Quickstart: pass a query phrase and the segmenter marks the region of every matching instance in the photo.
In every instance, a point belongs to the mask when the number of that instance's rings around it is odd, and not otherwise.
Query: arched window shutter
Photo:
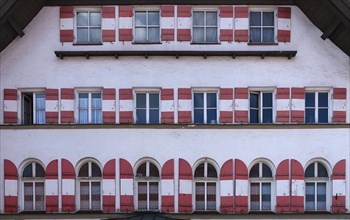
[[[113,159],[108,161],[105,165],[103,169],[103,211],[106,212],[115,212],[116,187],[115,183],[116,174],[115,169],[116,165],[116,161],[117,160]]]
[[[192,169],[189,163],[185,160],[180,158],[179,161],[179,212],[192,212]]]
[[[295,212],[299,213],[304,212],[304,194],[303,190],[304,186],[304,171],[303,167],[299,161],[292,159],[291,162],[291,175],[292,181],[291,188],[291,212]]]
[[[220,172],[220,211],[223,213],[233,213],[234,211],[234,195],[233,188],[234,182],[233,184],[234,179],[233,176],[233,159],[229,159],[231,160],[226,161],[223,165]]]
[[[161,175],[162,197],[162,212],[174,212],[174,160],[172,159],[167,161],[166,161],[162,168]]]
[[[120,198],[120,211],[123,212],[130,212],[134,211],[134,204],[133,181],[134,177],[133,175],[133,171],[132,167],[128,161],[124,159],[120,159],[120,193],[121,191]]]
[[[66,159],[62,159],[61,162],[62,185],[62,211],[65,212],[74,212],[75,210],[75,174],[74,167],[71,162]]]
[[[52,161],[47,165],[45,173],[45,190],[46,208],[46,212],[58,212],[58,161],[57,159]]]
[[[6,159],[4,161],[4,172],[5,184],[4,205],[5,213],[17,213],[18,211],[18,188],[17,190],[18,182],[18,174],[16,165],[11,161]]]
[[[333,173],[332,178],[333,184],[332,207],[332,212],[335,213],[342,213],[346,212],[346,206],[345,208],[346,202],[346,173],[346,163],[345,159],[344,159],[336,163],[333,169]]]
[[[277,168],[276,175],[277,194],[276,203],[277,205],[276,210],[278,213],[285,212],[290,212],[290,196],[289,198],[290,192],[290,187],[289,166],[289,161],[290,160],[286,159],[281,162],[280,163]]]
[[[248,171],[247,167],[244,162],[238,159],[235,159],[235,206],[236,212],[241,213],[247,213],[248,211]]]

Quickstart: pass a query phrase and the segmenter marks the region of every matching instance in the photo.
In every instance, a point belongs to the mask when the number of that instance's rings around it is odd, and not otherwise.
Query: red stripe
[[[190,111],[179,111],[178,114],[178,123],[191,123],[192,121],[192,112]]]
[[[108,213],[115,212],[115,198],[117,198],[113,195],[103,195],[103,211]]]
[[[161,175],[162,179],[174,179],[174,159],[169,159],[171,160],[166,161],[163,166],[162,168]]]
[[[115,18],[115,7],[102,7],[102,18]]]
[[[346,208],[346,197],[344,196],[332,196],[332,212],[335,213],[345,213],[347,211]]]
[[[220,173],[220,180],[233,180],[233,159],[229,159],[231,160],[228,160],[222,165]]]
[[[133,196],[131,195],[121,195],[120,198],[120,211],[123,212],[133,212],[134,210],[134,205]]]
[[[279,213],[283,213],[290,212],[290,205],[289,200],[290,202],[290,197],[288,196],[276,196],[276,212]]]
[[[304,196],[291,196],[291,212],[302,213],[304,212]]]
[[[192,212],[192,194],[179,194],[179,212],[185,212],[187,213]]]
[[[276,180],[289,180],[289,161],[290,160],[286,159],[281,162],[280,163],[277,168],[276,173]]]
[[[103,179],[115,179],[116,173],[115,167],[116,165],[116,160],[114,159],[112,159],[108,161],[105,165],[103,169]]]
[[[292,99],[305,99],[305,88],[292,88]]]
[[[132,100],[133,98],[133,96],[132,89],[119,89],[119,99],[122,100]]]
[[[58,212],[58,196],[56,195],[52,196],[54,195],[46,195],[45,199],[46,205],[46,212]]]
[[[178,91],[178,97],[179,95],[178,99],[187,100],[191,100],[192,98],[192,90],[189,88],[179,88]]]
[[[4,100],[17,100],[17,90],[15,89],[4,89]]]
[[[304,123],[304,111],[298,110],[292,110],[291,113],[291,122]]]
[[[132,41],[133,37],[132,36],[132,29],[119,29],[119,41]]]
[[[161,100],[174,100],[174,89],[161,89]]]
[[[174,17],[174,6],[172,5],[162,5],[161,8],[161,17]]]
[[[248,99],[248,88],[235,88],[235,98],[238,99]]]
[[[132,6],[119,6],[119,17],[132,17],[133,14],[132,9],[133,11]]]
[[[74,89],[66,88],[62,88],[61,91],[61,99],[75,100],[73,99],[75,99],[74,94]]]
[[[235,42],[248,42],[248,30],[235,30]]]
[[[174,122],[174,112],[161,112],[161,123],[164,124],[173,124]]]
[[[289,7],[278,7],[278,18],[283,18],[290,19],[291,17],[291,8]]]
[[[346,163],[345,159],[344,159],[340,161],[336,163],[336,164],[333,169],[332,179],[335,180],[345,180],[346,178]]]
[[[47,165],[45,172],[45,179],[58,179],[58,161],[57,159],[52,161]]]
[[[74,123],[74,111],[61,111],[61,123]]]
[[[45,114],[46,120],[46,124],[58,124],[58,112],[46,112]]]
[[[115,30],[102,30],[102,38],[103,42],[115,42]]]
[[[233,89],[231,88],[221,88],[220,91],[220,100],[233,100]]]
[[[248,18],[248,7],[235,7],[235,18]]]
[[[179,179],[182,180],[192,180],[192,169],[189,163],[185,160],[181,158],[179,160]]]
[[[220,39],[221,41],[225,41],[232,42],[233,40],[233,30],[231,29],[221,29],[220,32]]]
[[[235,122],[238,123],[248,123],[248,111],[239,110],[235,110]]]
[[[291,176],[292,180],[304,180],[304,171],[303,167],[300,162],[294,159],[292,159],[291,162]]]
[[[161,39],[164,41],[174,41],[175,37],[174,36],[174,29],[161,29]]]
[[[162,212],[174,212],[174,196],[170,196],[168,195],[166,196],[162,196]]]
[[[288,88],[277,88],[277,93],[276,98],[279,99],[289,99],[290,97],[290,89]]]
[[[191,17],[191,6],[184,6],[179,5],[177,8],[177,16],[180,17]]]
[[[346,88],[334,88],[333,91],[333,99],[347,100],[346,99],[347,95],[346,92]]]
[[[290,42],[291,40],[291,31],[289,30],[278,30],[278,42]]]
[[[235,212],[240,213],[247,213],[248,211],[248,196],[235,196]]]
[[[113,88],[104,88],[103,91],[103,100],[115,100],[116,98],[116,90]]]
[[[220,18],[233,18],[233,7],[231,6],[220,6]]]
[[[220,111],[220,123],[233,123],[233,112],[231,111]]]
[[[74,167],[71,162],[70,162],[66,159],[62,159],[61,162],[61,169],[62,179],[74,179],[75,174],[74,170]]]
[[[103,111],[103,123],[111,124],[115,124],[116,122],[115,112],[113,111]]]
[[[248,180],[248,171],[247,167],[243,161],[238,159],[235,159],[235,178],[238,180]]]
[[[17,213],[18,211],[18,196],[4,196],[4,208],[5,213]]]
[[[74,8],[71,6],[63,6],[61,7],[60,8],[60,18],[73,18],[74,14],[74,12],[73,14]]]
[[[73,30],[60,30],[60,42],[73,42]]]
[[[58,100],[58,89],[46,89],[45,99],[48,100],[54,100],[54,101]]]
[[[17,168],[15,164],[11,161],[6,159],[4,161],[4,176],[5,180],[17,180],[18,178]]]
[[[177,32],[177,40],[180,41],[191,41],[191,29],[178,29]]]
[[[75,212],[75,195],[62,195],[62,211],[65,212]]]
[[[284,123],[288,123],[289,121],[289,113],[290,115],[289,111],[277,111],[276,114],[276,121],[279,122]]]
[[[220,196],[220,212],[223,214],[229,213],[233,213],[234,211],[234,202],[233,204],[234,197],[232,196]]]
[[[123,179],[133,179],[133,172],[132,167],[128,161],[124,159],[121,158],[119,162],[120,164],[120,178]]]
[[[17,112],[12,112],[4,111],[4,123],[7,124],[17,124],[18,120],[17,116]]]
[[[333,111],[333,122],[342,123],[346,123],[346,111]]]
[[[120,123],[123,124],[129,124],[133,123],[133,112],[131,111],[123,111],[125,112],[120,112]]]

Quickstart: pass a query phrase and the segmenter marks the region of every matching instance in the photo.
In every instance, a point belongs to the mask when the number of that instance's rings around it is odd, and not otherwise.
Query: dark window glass
[[[261,12],[250,12],[250,26],[261,26]]]
[[[202,93],[194,93],[194,107],[197,108],[203,108],[204,106],[204,94]]]
[[[318,93],[318,107],[328,107],[328,93]]]
[[[328,123],[328,109],[319,109],[318,112],[318,122],[321,123]]]
[[[207,210],[216,210],[216,183],[212,182],[208,182],[207,185],[207,193],[206,191],[207,197]]]
[[[159,108],[159,94],[151,94],[149,95],[150,103],[150,108]]]
[[[259,108],[259,95],[254,93],[250,93],[250,107],[253,108]]]
[[[146,108],[146,94],[142,94],[138,93],[140,94],[136,94],[136,107],[139,108]]]
[[[195,175],[193,176],[198,177],[204,177],[204,163],[203,163],[199,165],[198,165],[195,171]]]
[[[315,107],[315,93],[311,93],[307,92],[306,94],[305,92],[305,106],[308,107]]]
[[[273,43],[274,41],[274,28],[263,28],[263,42],[270,43],[268,42]]]
[[[251,183],[250,186],[250,209],[253,210],[260,210],[260,183]]]
[[[319,163],[318,164],[318,177],[328,177],[328,173],[326,168],[323,164]]]
[[[146,124],[146,110],[144,109],[137,109],[136,112],[136,123],[139,124]]]
[[[138,167],[136,175],[138,177],[146,177],[146,163],[143,163]]]
[[[250,112],[250,123],[258,123],[259,121],[259,110],[251,109]]]
[[[207,172],[207,177],[212,177],[217,178],[217,173],[215,167],[211,164],[208,163],[207,165],[207,169],[208,173]]]
[[[272,177],[272,172],[269,166],[265,164],[262,164],[262,170],[263,174],[262,172],[262,177]]]
[[[159,25],[159,12],[157,11],[152,11],[148,12],[148,25]]]
[[[307,168],[305,172],[305,177],[315,177],[315,172],[314,174],[315,166],[314,168],[315,164],[313,163],[311,164],[307,167]]]
[[[79,177],[88,177],[88,163],[86,163],[82,165],[79,171]]]
[[[91,163],[92,167],[92,177],[101,177],[101,171],[98,165],[94,163]]]
[[[214,124],[216,123],[217,115],[217,110],[215,109],[210,109],[208,110],[207,111],[207,123],[210,124]]]
[[[217,103],[216,93],[207,93],[207,107],[210,108],[215,107],[215,109],[217,105],[216,101]]]
[[[206,22],[207,26],[216,26],[217,24],[217,12],[206,12]]]
[[[23,177],[33,177],[32,168],[32,163],[31,163],[27,165],[23,171]]]
[[[262,210],[271,210],[271,183],[262,183]]]
[[[273,104],[272,103],[273,99],[272,101],[272,93],[263,93],[263,107],[272,107]]]
[[[306,201],[305,208],[307,210],[314,210],[315,208],[315,183],[306,183],[305,195],[306,193],[305,200]]]
[[[196,187],[195,191],[196,193],[195,198],[196,202],[195,207],[196,210],[205,210],[205,183],[203,182],[196,182]]]
[[[273,117],[272,116],[272,109],[263,109],[263,123],[270,123],[274,122],[272,120]]]
[[[152,163],[149,164],[150,166],[149,170],[150,168],[150,177],[159,177],[159,172],[157,167]]]
[[[250,42],[261,42],[261,28],[250,28]]]
[[[159,124],[159,110],[157,109],[155,110],[150,110],[150,118],[149,123],[152,124]]]
[[[37,162],[35,168],[36,166],[36,177],[44,177],[45,175],[45,173],[44,168],[39,164]]]
[[[194,112],[194,123],[204,123],[204,110],[202,109],[195,109]]]
[[[258,163],[254,165],[251,169],[249,173],[249,177],[259,177],[259,164]]]
[[[263,26],[274,26],[274,12],[263,12]]]
[[[195,26],[204,26],[204,12],[193,12],[193,22]]]
[[[326,183],[317,183],[317,210],[326,210]]]
[[[315,109],[306,109],[305,112],[305,122],[308,123],[315,123]]]

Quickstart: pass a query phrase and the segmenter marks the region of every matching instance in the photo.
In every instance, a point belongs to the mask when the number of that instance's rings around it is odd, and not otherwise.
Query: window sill
[[[95,45],[99,46],[104,44],[101,42],[97,43],[73,43],[73,46],[97,46]]]
[[[221,45],[221,43],[219,42],[192,42],[189,44],[194,45]]]
[[[248,42],[249,47],[250,46],[254,46],[258,45],[263,46],[276,46],[279,44],[277,43],[262,43],[252,42]]]
[[[158,45],[163,43],[161,42],[134,42],[131,44],[136,45]]]

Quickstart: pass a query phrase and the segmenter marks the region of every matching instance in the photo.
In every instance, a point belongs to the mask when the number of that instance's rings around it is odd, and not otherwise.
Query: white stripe
[[[133,25],[132,27],[132,17],[120,17],[119,20],[119,29],[132,29]]]
[[[179,180],[180,186],[179,193],[184,194],[191,194],[192,192],[192,180]]]
[[[120,185],[121,195],[133,195],[133,179],[121,179],[120,181]]]
[[[160,194],[165,196],[168,195],[173,196],[174,194],[174,180],[170,179],[168,180],[161,180],[162,187],[161,188],[162,194]]]
[[[248,30],[249,26],[249,23],[248,18],[235,18],[235,30]]]
[[[235,99],[235,110],[243,110],[247,111],[249,108],[249,100],[247,99]]]
[[[61,99],[61,110],[64,111],[74,111],[74,100],[67,100]]]
[[[288,99],[277,99],[276,102],[276,110],[287,110],[291,109],[289,107],[290,100]]]
[[[45,105],[45,110],[48,112],[58,112],[58,107],[59,105],[58,100],[46,100]]]
[[[333,110],[336,111],[346,111],[347,107],[347,103],[346,100],[333,100]]]
[[[345,196],[346,194],[345,195],[346,184],[346,180],[333,180],[333,196],[337,196],[335,195],[341,196]]]
[[[236,196],[248,196],[248,180],[236,180]]]
[[[178,100],[178,111],[192,111],[192,101],[190,100]]]
[[[174,101],[172,100],[162,100],[161,102],[162,112],[170,112],[168,111],[173,112],[174,110]]]
[[[233,18],[220,18],[220,29],[231,29],[232,31],[233,27]]]
[[[15,112],[17,111],[17,100],[4,100],[4,111]]]
[[[233,111],[233,100],[220,100],[220,111]]]
[[[17,188],[18,181],[16,180],[6,180],[5,178],[5,196],[16,196],[18,195]]]
[[[74,193],[75,189],[74,185],[75,183],[74,179],[62,179],[62,195],[72,195],[76,194]]]
[[[102,18],[102,29],[105,30],[115,30],[116,25],[115,24],[115,19],[113,18]]]
[[[58,180],[54,179],[50,180],[52,179],[49,179],[45,180],[45,195],[58,195]]]
[[[131,100],[120,100],[120,111],[133,111],[133,101]]]
[[[305,109],[305,100],[303,99],[292,99],[292,110],[300,110],[304,111]]]
[[[115,111],[116,107],[115,106],[116,102],[113,100],[102,100],[102,111]]]
[[[304,194],[304,181],[302,180],[292,180],[292,196],[303,196]]]
[[[115,180],[113,179],[103,179],[103,195],[115,195]]]
[[[278,180],[276,181],[277,187],[277,196],[289,196],[289,188],[290,190],[289,184],[290,184],[289,180]]]
[[[192,25],[192,19],[188,17],[184,18],[179,17],[178,20],[178,29],[191,29]]]
[[[73,18],[61,18],[60,21],[60,30],[73,30],[73,26],[74,22],[73,23]]]
[[[220,180],[220,195],[223,196],[233,196],[233,180]]]
[[[278,30],[291,30],[291,19],[279,18],[278,19]]]
[[[161,28],[164,29],[174,29],[175,25],[175,18],[173,17],[162,17],[161,20]]]

